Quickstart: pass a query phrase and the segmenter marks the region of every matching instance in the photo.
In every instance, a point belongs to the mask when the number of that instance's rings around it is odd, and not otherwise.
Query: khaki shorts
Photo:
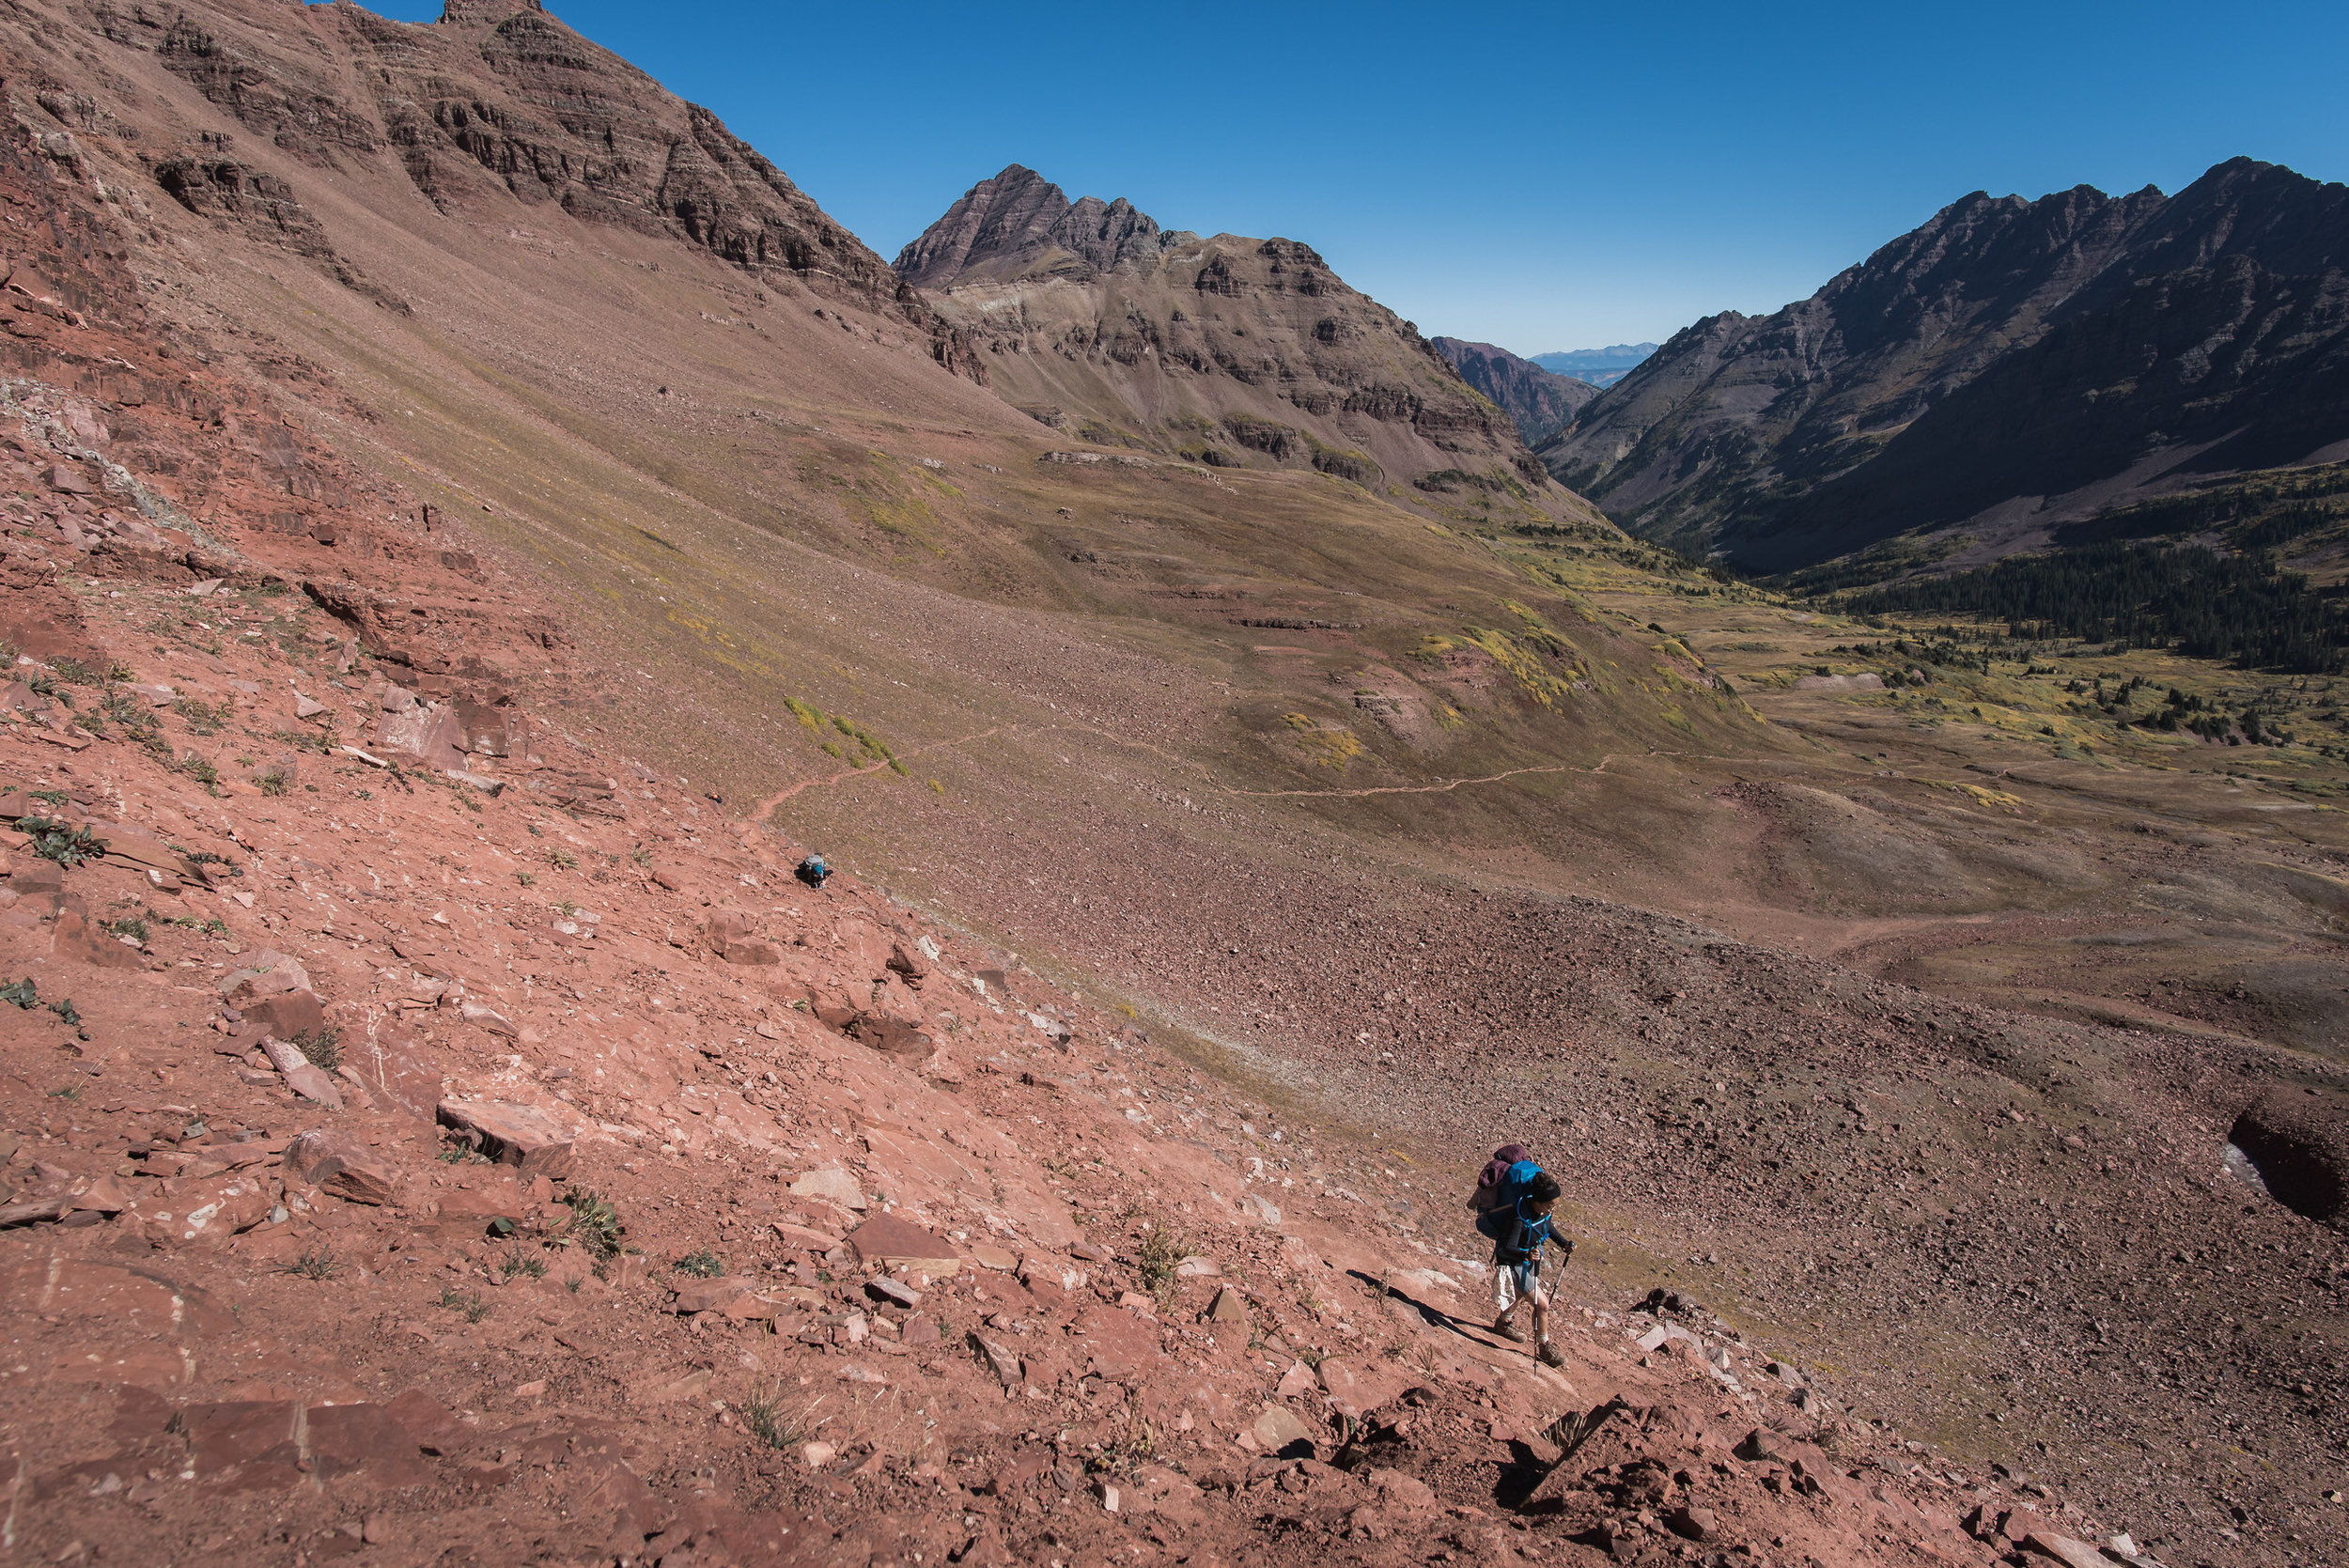
[[[1500,1312],[1506,1313],[1522,1298],[1532,1298],[1537,1306],[1547,1307],[1547,1294],[1540,1284],[1538,1263],[1530,1261],[1520,1265],[1495,1264],[1496,1305]]]

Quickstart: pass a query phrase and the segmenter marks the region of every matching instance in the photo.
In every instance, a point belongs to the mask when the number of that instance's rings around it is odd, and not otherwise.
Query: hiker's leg
[[[1494,1267],[1496,1315],[1493,1325],[1497,1332],[1504,1329],[1520,1299],[1516,1290],[1515,1271],[1506,1265],[1497,1262]]]
[[[1548,1328],[1549,1294],[1536,1280],[1529,1294],[1532,1296],[1535,1330],[1536,1358],[1545,1365],[1555,1368],[1563,1365],[1563,1354],[1552,1341]]]

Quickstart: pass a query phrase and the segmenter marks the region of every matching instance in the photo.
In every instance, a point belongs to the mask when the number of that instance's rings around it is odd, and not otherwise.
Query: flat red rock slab
[[[862,1262],[885,1267],[903,1265],[926,1270],[936,1277],[958,1271],[961,1259],[952,1247],[922,1228],[894,1215],[882,1214],[864,1220],[843,1240]]]
[[[358,1471],[371,1483],[391,1488],[420,1484],[432,1479],[433,1469],[421,1459],[418,1439],[393,1414],[393,1406],[370,1403],[313,1406],[306,1411],[307,1448],[317,1474],[323,1479]]]
[[[1088,1357],[1092,1372],[1112,1381],[1131,1382],[1144,1377],[1165,1361],[1157,1333],[1131,1313],[1122,1309],[1100,1307],[1087,1312],[1077,1319],[1078,1343]]]
[[[192,1467],[199,1478],[215,1476],[257,1461],[284,1459],[288,1470],[299,1456],[296,1435],[302,1408],[295,1401],[233,1401],[192,1404],[182,1408],[177,1425],[189,1443]]]

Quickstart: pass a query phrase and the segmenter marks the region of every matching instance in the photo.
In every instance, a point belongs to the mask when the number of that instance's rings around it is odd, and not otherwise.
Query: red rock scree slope
[[[1480,1288],[1423,1240],[1365,1241],[1380,1170],[1194,1071],[1128,1025],[842,876],[818,892],[791,878],[796,846],[722,824],[668,767],[594,753],[541,714],[583,655],[443,520],[359,479],[188,344],[150,331],[117,250],[29,140],[0,140],[7,284],[0,313],[0,618],[15,676],[0,692],[0,1551],[34,1562],[1233,1562],[1271,1551],[1350,1561],[1985,1562],[2001,1554],[2103,1561],[2060,1499],[1928,1464],[1892,1433],[1843,1422],[1809,1381],[1701,1314],[1585,1297],[1566,1275],[1563,1372],[1478,1329]]]

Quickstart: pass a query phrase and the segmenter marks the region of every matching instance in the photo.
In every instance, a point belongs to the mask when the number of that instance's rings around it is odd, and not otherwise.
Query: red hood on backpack
[[[1496,1150],[1491,1159],[1479,1175],[1475,1192],[1471,1194],[1467,1206],[1472,1211],[1484,1206],[1483,1202],[1502,1181],[1511,1168],[1517,1163],[1535,1159],[1533,1154],[1523,1145],[1510,1144]]]

